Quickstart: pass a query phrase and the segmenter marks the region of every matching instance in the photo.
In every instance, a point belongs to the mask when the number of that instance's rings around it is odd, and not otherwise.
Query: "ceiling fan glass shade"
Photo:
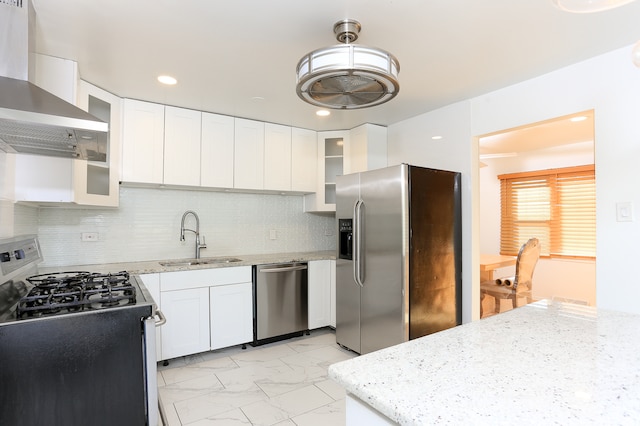
[[[552,0],[555,6],[564,11],[575,13],[590,13],[603,11],[615,8],[634,1],[635,0]]]
[[[355,109],[369,107],[384,103],[395,97],[399,90],[398,76],[399,70],[399,62],[393,55],[380,49],[350,44],[344,44],[316,50],[304,56],[299,62],[296,69],[297,81],[296,91],[299,97],[310,104],[322,107],[336,109]]]

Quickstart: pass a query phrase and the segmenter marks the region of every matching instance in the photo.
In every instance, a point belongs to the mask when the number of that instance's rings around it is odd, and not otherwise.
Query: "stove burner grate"
[[[106,309],[136,303],[136,290],[129,280],[129,274],[125,271],[112,274],[104,274],[75,271],[50,274],[45,274],[33,276],[26,279],[35,286],[19,302],[17,306],[17,318],[19,319],[92,310]]]

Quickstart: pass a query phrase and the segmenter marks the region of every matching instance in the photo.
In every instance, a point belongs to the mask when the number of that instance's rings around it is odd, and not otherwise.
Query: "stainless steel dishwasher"
[[[308,292],[307,273],[307,263],[290,263],[258,265],[253,267],[254,307],[254,346],[301,335],[308,329],[308,307],[307,296]]]

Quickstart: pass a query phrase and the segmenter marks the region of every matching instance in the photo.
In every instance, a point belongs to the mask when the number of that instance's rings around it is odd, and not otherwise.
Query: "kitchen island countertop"
[[[402,425],[460,424],[640,424],[640,315],[601,310],[595,308],[556,302],[540,301],[505,313],[440,332],[330,366],[329,375],[349,393],[389,419]]]
[[[282,263],[298,261],[303,262],[317,260],[335,259],[335,251],[316,251],[310,252],[271,253],[265,254],[211,256],[214,257],[231,257],[240,259],[240,261],[227,263],[215,263],[196,265],[190,265],[180,264],[169,266],[164,266],[160,263],[171,262],[179,262],[186,259],[169,259],[129,262],[66,266],[42,267],[38,269],[40,273],[45,273],[74,270],[87,271],[98,273],[112,273],[122,271],[126,271],[132,274],[139,274],[206,269],[276,263]],[[208,256],[202,256],[202,261],[210,257]]]

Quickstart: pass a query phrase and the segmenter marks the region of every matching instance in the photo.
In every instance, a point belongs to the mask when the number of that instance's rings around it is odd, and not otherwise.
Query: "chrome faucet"
[[[185,231],[189,231],[195,233],[195,258],[198,259],[200,258],[200,250],[207,247],[206,246],[204,235],[200,241],[199,226],[199,217],[194,211],[188,210],[182,216],[181,224],[181,228],[180,241],[185,241]],[[189,214],[193,215],[195,219],[196,223],[196,230],[185,228],[185,219]]]

